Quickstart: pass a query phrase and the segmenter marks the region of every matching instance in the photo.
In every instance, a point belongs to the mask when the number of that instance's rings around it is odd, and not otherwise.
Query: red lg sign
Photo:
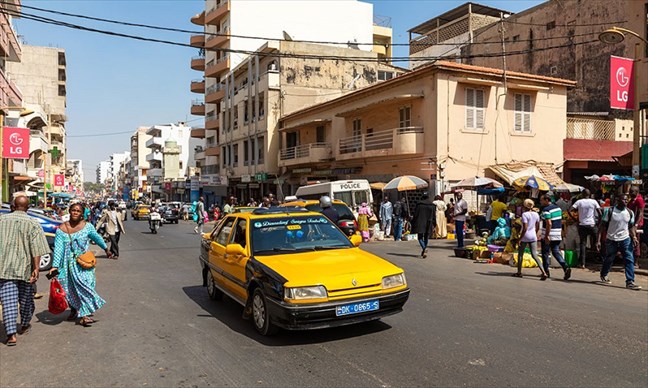
[[[29,159],[29,152],[30,130],[26,128],[3,127],[3,137],[2,158],[23,159]]]
[[[54,185],[57,186],[63,186],[65,185],[64,178],[64,174],[55,174],[54,177]]]
[[[632,110],[634,106],[634,94],[633,75],[634,61],[631,59],[613,56],[611,56],[610,67],[610,107],[614,109]]]

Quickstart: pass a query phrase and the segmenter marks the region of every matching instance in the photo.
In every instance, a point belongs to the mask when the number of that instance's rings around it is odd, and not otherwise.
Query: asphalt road
[[[575,270],[571,281],[554,280],[540,281],[537,269],[526,269],[524,279],[512,278],[513,268],[496,264],[476,264],[468,260],[454,258],[446,242],[435,242],[427,259],[419,259],[417,242],[371,242],[362,248],[379,254],[405,269],[412,292],[403,312],[372,323],[318,331],[284,332],[268,338],[257,335],[251,322],[241,319],[242,308],[231,300],[211,301],[202,285],[197,257],[199,239],[188,222],[164,226],[157,235],[149,234],[146,221],[126,222],[127,234],[122,237],[120,260],[99,259],[96,290],[109,302],[95,315],[99,322],[89,329],[65,321],[66,313],[53,317],[47,310],[47,297],[37,300],[32,332],[19,338],[18,347],[0,346],[0,386],[268,386],[329,387],[334,386],[389,387],[432,386],[648,386],[648,283],[645,278],[637,279],[645,291],[626,291],[622,273],[612,273],[613,285],[597,284],[598,274],[584,270]],[[38,284],[44,292],[49,285],[43,275]]]

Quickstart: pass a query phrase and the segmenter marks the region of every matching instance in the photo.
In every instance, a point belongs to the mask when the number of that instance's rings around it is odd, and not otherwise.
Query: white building
[[[191,127],[187,126],[183,123],[178,124],[156,125],[149,128],[146,133],[150,137],[145,144],[149,151],[146,156],[146,160],[149,164],[149,168],[146,174],[148,183],[152,193],[156,192],[161,193],[163,190],[162,183],[166,181],[171,181],[186,180],[189,165],[194,165],[193,154],[193,150],[190,146],[190,137]]]
[[[109,161],[102,161],[97,165],[96,172],[96,183],[101,183],[103,184],[108,179],[111,162]]]
[[[116,191],[118,188],[119,178],[119,174],[122,164],[126,160],[130,157],[130,151],[127,151],[119,153],[115,153],[110,156],[110,166],[108,172],[108,178],[110,181],[111,190]]]
[[[68,159],[66,167],[66,181],[69,186],[72,186],[72,191],[80,192],[84,192],[84,173],[81,159]]]
[[[146,142],[151,139],[152,136],[147,134],[149,127],[141,126],[131,135],[131,144],[129,176],[130,187],[132,192],[136,192],[139,194],[131,195],[131,198],[139,198],[139,196],[147,191],[147,172],[149,168],[149,163],[146,158],[147,156],[152,150],[146,147]]]

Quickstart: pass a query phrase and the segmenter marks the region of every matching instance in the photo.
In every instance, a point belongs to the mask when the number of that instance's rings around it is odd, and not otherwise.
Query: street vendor
[[[496,245],[501,246],[505,246],[511,236],[511,228],[507,224],[506,219],[502,217],[497,219],[497,226],[493,232],[493,233],[487,240],[488,244]]]

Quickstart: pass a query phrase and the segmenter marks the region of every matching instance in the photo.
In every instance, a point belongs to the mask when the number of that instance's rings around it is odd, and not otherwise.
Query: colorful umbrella
[[[415,176],[409,175],[404,176],[400,176],[393,179],[389,182],[383,187],[383,191],[390,190],[406,191],[411,190],[423,189],[428,187],[428,183],[424,180]]]
[[[556,186],[555,186],[553,190],[557,192],[580,192],[584,190],[584,187],[578,185],[567,183],[563,183]]]
[[[548,191],[553,189],[553,185],[543,178],[534,176],[536,175],[532,175],[530,176],[526,176],[520,177],[513,181],[513,186],[520,188],[526,188],[528,187],[533,189],[537,189],[541,191]]]
[[[459,188],[466,188],[470,189],[487,187],[496,188],[502,187],[502,184],[490,178],[480,177],[475,176],[468,178],[462,180],[452,187]]]

